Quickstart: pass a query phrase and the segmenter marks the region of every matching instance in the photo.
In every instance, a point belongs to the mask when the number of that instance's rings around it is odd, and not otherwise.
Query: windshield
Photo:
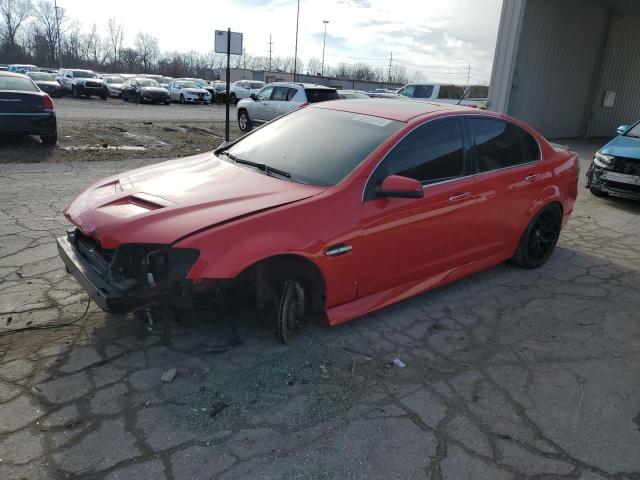
[[[194,82],[190,82],[190,81],[188,82],[180,82],[179,85],[180,86],[183,88],[199,88],[199,86]]]
[[[73,74],[74,78],[97,78],[95,73],[90,71],[73,70]]]
[[[371,152],[393,133],[400,129],[402,123],[391,120],[346,112],[316,108],[305,108],[283,117],[266,125],[240,140],[225,151],[240,159],[263,164],[290,173],[292,181],[319,186],[329,186],[337,184],[353,171]]]
[[[33,81],[27,78],[20,77],[4,76],[0,76],[0,91],[3,90],[27,91],[32,92],[38,92],[39,90],[33,82]]]
[[[44,72],[31,72],[27,75],[30,77],[34,80],[43,81],[51,81],[55,80],[55,76],[52,74]]]
[[[262,82],[250,82],[250,89],[259,89],[263,88],[265,84]]]
[[[634,137],[636,138],[640,138],[640,123],[638,123],[635,125],[626,132],[625,131],[624,136]]]
[[[108,77],[104,80],[109,84],[122,84],[124,81],[124,79],[119,77]]]
[[[156,81],[152,79],[138,79],[138,85],[142,87],[160,87],[161,85]]]

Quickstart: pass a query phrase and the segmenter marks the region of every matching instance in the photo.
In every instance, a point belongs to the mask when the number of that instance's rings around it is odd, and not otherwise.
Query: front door
[[[361,297],[399,285],[444,274],[454,268],[468,262],[473,239],[470,234],[475,203],[473,192],[474,177],[471,173],[471,158],[462,120],[458,118],[446,118],[430,121],[414,129],[390,152],[373,173],[365,190],[363,206],[362,234],[358,296]],[[376,198],[375,189],[385,177],[393,174],[413,178],[423,182],[424,198],[417,199],[395,198]]]
[[[265,122],[269,120],[268,115],[267,115],[272,94],[274,88],[270,86],[264,88],[258,93],[254,102],[251,106],[252,120],[261,122]]]

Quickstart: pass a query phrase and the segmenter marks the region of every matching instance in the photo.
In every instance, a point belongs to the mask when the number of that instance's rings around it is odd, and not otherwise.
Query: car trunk
[[[44,112],[44,98],[42,94],[38,92],[2,91],[0,91],[0,113],[37,113]]]

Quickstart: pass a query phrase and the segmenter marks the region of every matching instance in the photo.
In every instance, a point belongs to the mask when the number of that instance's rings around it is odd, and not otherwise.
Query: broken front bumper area
[[[105,311],[120,314],[131,312],[156,305],[170,304],[179,304],[190,292],[191,283],[184,279],[198,256],[198,252],[194,250],[178,249],[160,245],[124,245],[112,251],[102,250],[96,241],[75,230],[57,239],[58,252],[65,265],[66,269],[101,309]]]
[[[587,187],[604,194],[608,194],[624,198],[635,200],[640,200],[640,176],[624,173],[615,172],[598,167],[592,163],[587,172]]]

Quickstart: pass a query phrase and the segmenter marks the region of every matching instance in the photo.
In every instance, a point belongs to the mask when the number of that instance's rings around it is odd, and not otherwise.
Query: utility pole
[[[327,20],[323,20],[324,26],[323,46],[322,59],[321,76],[324,76],[324,64],[325,56],[326,38],[326,34],[327,24],[330,22]]]
[[[54,0],[54,5],[56,24],[57,47],[59,60],[59,67],[62,68],[62,59],[60,31],[59,20],[59,8],[57,5],[57,0]]]
[[[300,0],[297,0],[297,7],[296,28],[295,50],[294,55],[294,66],[293,79],[294,83],[296,81],[297,67],[297,61],[298,39],[298,34],[299,18],[300,4]]]
[[[272,36],[270,33],[269,48],[269,63],[268,70],[271,71],[272,59],[272,47],[273,43],[272,40]]]
[[[467,79],[466,86],[468,89],[470,82],[470,77],[471,67],[471,63],[469,63],[468,66],[467,75]]]
[[[391,51],[390,56],[388,74],[388,83],[391,84],[391,72],[392,64],[393,54]]]

